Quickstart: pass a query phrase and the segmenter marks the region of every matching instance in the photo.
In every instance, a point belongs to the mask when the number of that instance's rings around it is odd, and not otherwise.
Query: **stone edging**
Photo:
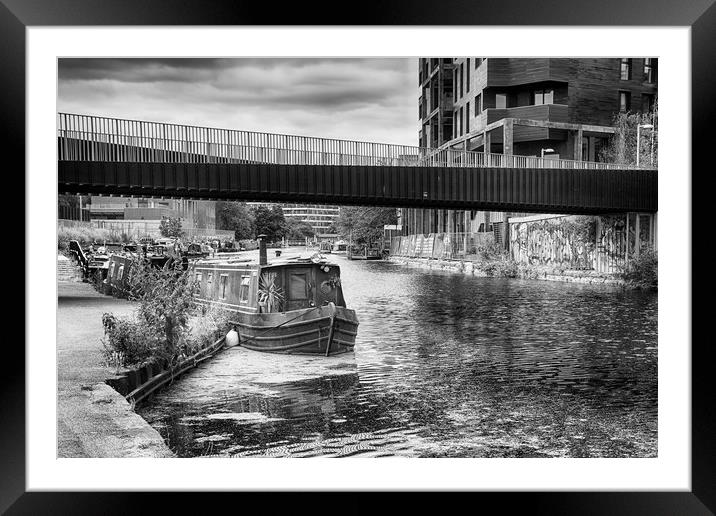
[[[518,264],[518,278],[591,284],[601,284],[619,286],[624,286],[624,281],[616,276],[588,270],[562,270],[543,267],[529,267],[529,274],[525,274],[524,265]],[[437,270],[444,270],[479,277],[502,277],[504,276],[489,274],[470,261],[433,259],[427,258],[414,258],[390,257],[389,261],[404,265]]]

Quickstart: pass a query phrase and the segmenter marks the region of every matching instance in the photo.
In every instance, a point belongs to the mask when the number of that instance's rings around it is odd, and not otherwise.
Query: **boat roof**
[[[219,256],[211,258],[200,259],[195,262],[197,265],[202,264],[245,264],[251,266],[260,266],[264,268],[269,267],[305,264],[327,265],[338,268],[338,264],[329,261],[329,258],[319,253],[291,255],[287,255],[269,259],[266,264],[260,265],[257,258],[242,257],[243,253],[230,253],[234,256]]]

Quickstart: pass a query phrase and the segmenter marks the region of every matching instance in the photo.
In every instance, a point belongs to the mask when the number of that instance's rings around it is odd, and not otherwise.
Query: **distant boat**
[[[347,242],[343,240],[338,240],[333,246],[332,253],[335,254],[347,254],[347,251],[349,246],[348,242]]]
[[[320,248],[319,246],[320,253],[325,254],[331,254],[332,250],[332,246],[330,242],[325,241],[320,243]]]
[[[378,260],[382,259],[382,253],[380,249],[375,248],[371,248],[367,246],[363,245],[364,246],[354,246],[350,247],[347,254],[347,258],[353,260]]]
[[[200,287],[195,299],[201,304],[221,307],[233,312],[232,323],[239,335],[239,345],[257,351],[298,354],[321,354],[326,355],[349,352],[353,350],[357,333],[358,321],[355,311],[347,308],[343,295],[339,266],[316,253],[311,257],[284,257],[268,262],[263,241],[260,245],[259,261],[247,259],[201,259],[193,262],[189,268]]]

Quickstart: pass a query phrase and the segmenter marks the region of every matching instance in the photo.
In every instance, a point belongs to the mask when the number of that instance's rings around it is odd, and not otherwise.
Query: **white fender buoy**
[[[225,343],[226,347],[233,347],[239,344],[239,336],[237,332],[232,328],[226,335],[225,339]]]

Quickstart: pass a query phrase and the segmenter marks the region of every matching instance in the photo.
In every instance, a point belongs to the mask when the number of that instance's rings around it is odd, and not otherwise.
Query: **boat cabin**
[[[339,307],[346,307],[340,280],[340,268],[335,264],[329,263],[325,260],[287,258],[262,265],[254,261],[238,259],[220,260],[197,260],[191,269],[198,286],[197,299],[200,303],[218,305],[231,310],[247,313],[264,313],[285,312],[323,306],[333,303]]]

